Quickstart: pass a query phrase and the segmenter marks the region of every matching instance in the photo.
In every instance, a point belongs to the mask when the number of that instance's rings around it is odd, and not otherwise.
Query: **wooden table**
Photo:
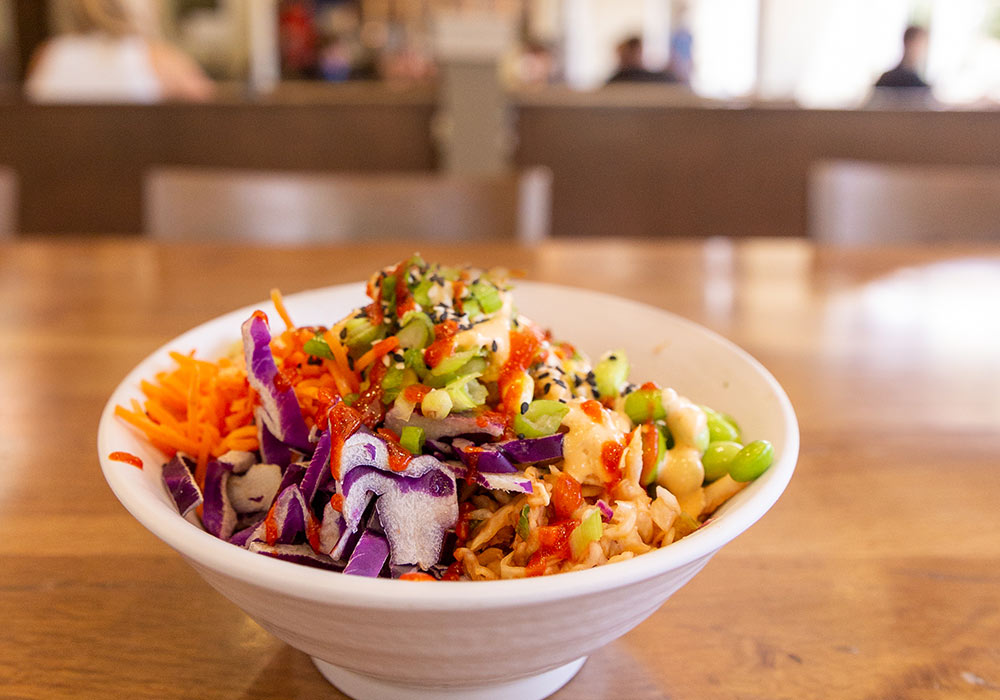
[[[756,355],[787,388],[800,417],[803,447],[797,472],[786,494],[763,520],[721,552],[701,574],[640,627],[592,656],[559,698],[897,698],[1000,697],[1000,250],[937,249],[847,252],[816,249],[802,241],[746,241],[735,245],[724,241],[643,243],[553,242],[531,251],[507,247],[422,249],[428,259],[506,264],[537,279],[605,290],[670,309],[721,332]],[[197,323],[264,297],[272,284],[286,292],[354,280],[409,251],[399,246],[299,251],[207,247],[169,248],[134,239],[39,239],[0,245],[0,627],[0,698],[337,698],[305,655],[275,640],[210,588],[173,552],[137,524],[115,500],[99,472],[94,443],[98,416],[108,394],[129,368],[162,343]]]

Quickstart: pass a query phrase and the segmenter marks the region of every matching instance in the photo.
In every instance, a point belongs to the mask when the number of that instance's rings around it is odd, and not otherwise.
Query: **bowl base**
[[[403,685],[361,674],[339,667],[312,656],[313,662],[322,675],[342,692],[355,700],[493,700],[541,700],[554,693],[571,680],[581,668],[588,657],[582,657],[562,666],[537,675],[508,682],[486,686],[437,688]]]

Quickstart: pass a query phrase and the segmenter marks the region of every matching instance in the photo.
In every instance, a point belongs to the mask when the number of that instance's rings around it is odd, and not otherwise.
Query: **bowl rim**
[[[191,562],[246,583],[300,599],[360,608],[369,607],[402,610],[444,610],[490,609],[519,604],[536,604],[588,595],[643,581],[708,557],[750,527],[774,505],[790,481],[798,458],[799,436],[797,418],[786,392],[768,370],[746,351],[714,331],[665,309],[617,295],[578,287],[518,279],[518,288],[553,288],[593,298],[633,305],[640,311],[669,315],[673,322],[704,335],[736,355],[763,380],[779,403],[785,433],[782,452],[747,500],[690,535],[663,548],[612,565],[542,577],[488,581],[438,582],[434,585],[350,576],[265,557],[214,537],[182,517],[150,493],[139,488],[137,478],[149,479],[132,466],[106,458],[117,447],[111,444],[115,405],[137,395],[138,380],[149,375],[148,365],[155,363],[171,349],[185,344],[183,340],[231,317],[244,316],[259,308],[272,308],[269,301],[251,304],[215,317],[169,340],[139,362],[116,387],[102,411],[98,429],[97,448],[103,474],[118,500],[144,527]],[[363,289],[363,281],[302,291],[285,297],[286,303]]]

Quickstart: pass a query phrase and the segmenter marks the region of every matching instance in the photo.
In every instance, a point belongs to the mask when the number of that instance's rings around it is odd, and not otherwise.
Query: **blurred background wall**
[[[151,169],[168,166],[316,173],[414,172],[488,175],[542,165],[552,170],[552,231],[554,235],[809,235],[809,176],[821,163],[839,159],[894,164],[1000,167],[1000,0],[351,0],[125,0],[143,36],[168,42],[191,57],[217,85],[213,98],[196,103],[40,105],[24,99],[22,85],[32,56],[45,41],[71,30],[70,0],[0,0],[0,163],[17,178],[16,225],[25,232],[140,232],[143,227],[143,180]],[[915,23],[929,32],[918,72],[930,86],[904,99],[886,99],[872,84],[901,60],[903,29]],[[640,43],[640,80],[607,81],[622,69],[622,42],[631,36]]]

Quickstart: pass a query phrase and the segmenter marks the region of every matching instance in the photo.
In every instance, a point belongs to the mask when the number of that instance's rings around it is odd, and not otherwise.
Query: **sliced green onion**
[[[432,307],[433,304],[429,297],[429,291],[432,287],[434,283],[431,279],[425,278],[416,286],[412,292],[413,297],[417,304],[426,309]]]
[[[771,443],[765,440],[757,440],[747,445],[733,457],[729,465],[729,474],[735,480],[741,482],[752,481],[761,475],[771,466],[774,456],[774,449]]]
[[[452,410],[452,399],[448,392],[443,389],[434,389],[425,395],[421,402],[421,408],[422,414],[426,417],[437,420],[446,418]]]
[[[409,312],[402,321],[402,328],[397,335],[401,348],[406,349],[414,348],[421,349],[427,347],[433,339],[433,324],[427,314],[420,312]]]
[[[721,441],[711,443],[702,457],[702,462],[704,469],[706,482],[712,482],[728,473],[733,458],[744,448],[740,443],[732,441]]]
[[[530,510],[530,506],[526,504],[522,507],[516,528],[517,535],[521,537],[521,539],[526,541],[530,534],[530,522],[529,518]]]
[[[472,319],[479,317],[483,313],[479,303],[474,299],[470,299],[463,302],[462,312]]]
[[[382,391],[382,399],[383,403],[388,404],[392,403],[398,395],[404,383],[405,375],[405,370],[394,365],[390,365],[381,383]]]
[[[625,399],[624,410],[634,425],[637,425],[651,421],[664,419],[667,415],[662,402],[662,392],[657,389],[639,389],[628,394]]]
[[[701,406],[702,410],[705,412],[709,431],[709,440],[711,443],[723,441],[736,442],[740,441],[740,433],[737,427],[730,422],[724,415],[706,406]]]
[[[445,358],[436,366],[429,371],[434,376],[441,376],[450,374],[456,372],[464,366],[468,361],[477,356],[479,350],[466,350],[468,351],[457,352],[450,356]]]
[[[404,351],[404,365],[408,368],[413,370],[421,377],[428,371],[423,358],[423,354],[419,348],[409,348]]]
[[[627,382],[629,371],[629,363],[624,351],[618,350],[603,357],[594,368],[594,372],[599,398],[610,398],[617,397]]]
[[[586,551],[589,547],[590,543],[600,540],[603,534],[603,525],[599,509],[595,508],[583,518],[579,526],[574,529],[570,535],[570,542],[571,552],[574,559],[579,559]]]
[[[664,433],[664,428],[657,426],[658,439],[657,450],[657,458],[653,468],[641,472],[640,479],[640,483],[643,487],[647,487],[656,481],[659,472],[668,457],[666,437]]]
[[[472,358],[455,372],[441,376],[435,376],[430,372],[425,379],[425,383],[432,388],[440,388],[449,386],[453,384],[461,378],[478,378],[487,367],[487,363],[485,359],[477,356]]]
[[[383,278],[380,285],[381,291],[380,297],[382,302],[388,304],[388,311],[386,315],[390,315],[395,311],[396,291],[396,276],[388,276]]]
[[[481,405],[485,403],[488,393],[487,388],[474,378],[467,378],[463,377],[448,385],[445,389],[452,400],[453,411],[466,411]]]
[[[423,428],[415,426],[404,426],[400,433],[400,445],[412,454],[416,455],[421,454],[425,439],[425,434]]]
[[[353,349],[357,349],[371,344],[377,340],[384,337],[385,329],[383,325],[376,326],[366,317],[352,318],[345,323],[346,334],[344,338],[344,344]]]
[[[554,400],[539,399],[530,402],[525,412],[516,414],[513,423],[515,433],[522,435],[526,438],[546,437],[557,432],[563,419],[569,410],[569,406]]]
[[[303,351],[307,354],[316,357],[333,360],[334,358],[332,351],[328,344],[322,336],[318,334],[308,340],[303,345]]]
[[[484,313],[489,314],[496,312],[502,307],[502,301],[496,286],[484,281],[479,281],[472,285],[471,290],[473,296]]]

